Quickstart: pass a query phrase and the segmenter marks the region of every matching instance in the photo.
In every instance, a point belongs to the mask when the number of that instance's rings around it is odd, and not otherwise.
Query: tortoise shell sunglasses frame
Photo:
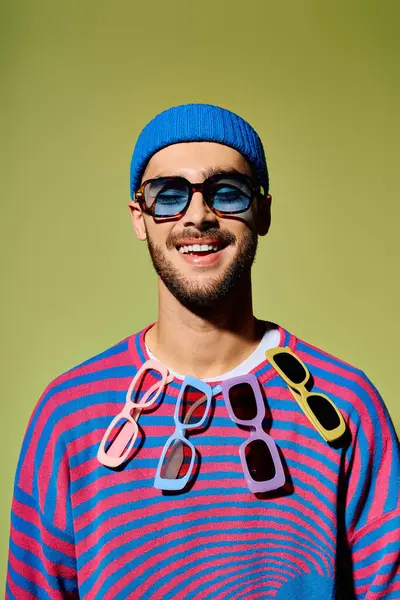
[[[198,183],[193,183],[182,177],[178,176],[164,177],[145,180],[134,194],[134,198],[139,204],[143,212],[150,215],[156,219],[161,221],[172,220],[178,220],[184,215],[187,210],[194,192],[201,192],[205,201],[211,211],[219,217],[227,217],[232,216],[246,212],[250,207],[255,198],[264,196],[264,189],[250,177],[244,174],[238,173],[219,173],[207,178],[202,182]],[[145,189],[149,184],[160,180],[183,183],[187,186],[188,192],[188,198],[182,210],[172,215],[161,216],[156,214],[156,197],[150,206],[146,205],[145,194]],[[252,194],[249,198],[248,206],[244,209],[233,211],[220,211],[213,206],[213,199],[212,186],[220,180],[225,180],[229,178],[238,180],[248,184]],[[269,193],[266,197],[269,198]]]

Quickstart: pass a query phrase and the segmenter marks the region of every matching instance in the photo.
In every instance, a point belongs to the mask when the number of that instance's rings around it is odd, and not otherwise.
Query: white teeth
[[[199,245],[201,244],[196,244],[192,245],[188,245],[179,247],[179,252],[183,254],[185,253],[194,252],[208,252],[212,251],[214,252],[218,251],[218,247],[213,245],[205,244]]]

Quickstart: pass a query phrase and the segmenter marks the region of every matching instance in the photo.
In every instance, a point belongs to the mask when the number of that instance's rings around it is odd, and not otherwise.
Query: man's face
[[[130,203],[135,231],[140,240],[146,239],[153,264],[161,280],[174,296],[184,305],[192,309],[208,308],[224,298],[248,276],[256,254],[258,233],[266,234],[269,224],[269,199],[263,199],[268,206],[262,206],[262,201],[255,201],[247,211],[233,217],[219,217],[212,212],[205,202],[200,192],[195,192],[185,213],[179,220],[158,222],[140,210],[137,203]],[[252,177],[252,170],[245,158],[236,150],[220,144],[208,142],[190,142],[171,145],[154,154],[149,162],[141,181],[166,176],[181,176],[193,183],[199,183],[220,170],[238,172]],[[195,248],[188,252],[186,246],[206,245],[214,247],[204,252]]]

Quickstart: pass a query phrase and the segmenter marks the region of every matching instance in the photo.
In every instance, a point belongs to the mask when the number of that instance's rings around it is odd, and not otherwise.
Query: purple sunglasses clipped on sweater
[[[254,428],[249,437],[239,448],[239,453],[244,474],[248,487],[252,493],[270,492],[277,489],[285,484],[285,475],[277,447],[272,437],[264,432],[262,428],[262,422],[265,416],[265,407],[258,380],[252,373],[221,382],[220,386],[229,415],[232,421],[239,425]]]

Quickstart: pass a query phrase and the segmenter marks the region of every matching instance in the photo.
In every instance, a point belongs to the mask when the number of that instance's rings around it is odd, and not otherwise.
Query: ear
[[[139,240],[143,241],[147,239],[147,235],[146,230],[144,219],[144,215],[140,207],[139,203],[131,200],[128,204],[131,215],[132,222],[136,235]]]
[[[271,208],[272,196],[267,193],[265,194],[260,194],[258,201],[257,208],[257,233],[261,236],[265,236],[268,232],[270,227],[271,219]]]

